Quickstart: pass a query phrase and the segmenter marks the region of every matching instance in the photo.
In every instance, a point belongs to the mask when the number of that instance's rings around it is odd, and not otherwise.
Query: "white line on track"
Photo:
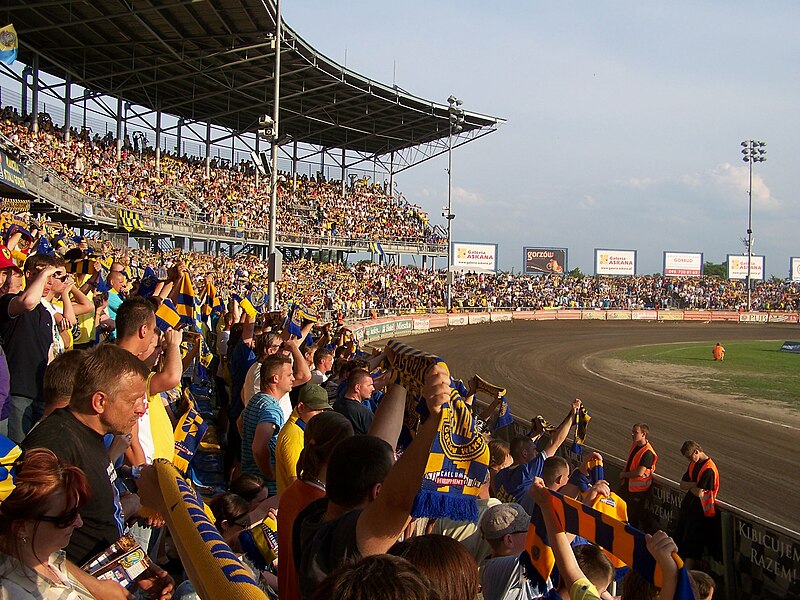
[[[591,374],[606,381],[644,393],[669,399],[694,406],[698,406],[696,403],[652,390],[616,380],[603,375],[589,368],[586,364],[586,359],[590,357],[585,357],[582,361],[582,367]],[[702,405],[705,408],[718,412],[777,426],[786,428],[800,432],[800,428],[788,424],[776,422],[766,419],[739,413],[735,413],[712,406]]]

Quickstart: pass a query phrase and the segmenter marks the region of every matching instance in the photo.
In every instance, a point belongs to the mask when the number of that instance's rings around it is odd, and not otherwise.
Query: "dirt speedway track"
[[[659,455],[658,474],[679,482],[688,463],[680,454],[680,445],[689,438],[699,442],[720,468],[720,499],[790,529],[800,531],[799,460],[800,416],[796,410],[762,410],[759,404],[734,401],[710,403],[690,390],[679,390],[673,394],[650,390],[621,373],[602,371],[597,357],[610,350],[638,345],[690,341],[709,342],[709,351],[715,341],[750,340],[800,340],[800,327],[791,325],[604,322],[596,321],[518,321],[467,326],[406,338],[409,345],[442,356],[456,377],[468,378],[476,372],[492,383],[506,386],[513,415],[527,420],[539,413],[552,422],[560,422],[567,413],[570,399],[581,397],[592,416],[586,443],[610,455],[625,458],[630,447],[630,427],[636,421],[646,421],[651,427],[650,439]]]

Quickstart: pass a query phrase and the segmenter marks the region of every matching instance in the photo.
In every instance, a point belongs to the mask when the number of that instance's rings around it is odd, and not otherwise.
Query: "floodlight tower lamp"
[[[764,162],[766,159],[766,143],[758,140],[746,140],[741,142],[743,161],[748,163],[749,168],[748,209],[748,218],[747,239],[746,243],[748,254],[747,289],[747,311],[751,309],[752,292],[751,287],[751,268],[753,239],[752,222],[752,185],[753,163],[758,162]]]

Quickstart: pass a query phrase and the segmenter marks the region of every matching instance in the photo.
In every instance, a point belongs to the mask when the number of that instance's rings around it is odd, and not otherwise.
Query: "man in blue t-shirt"
[[[278,434],[285,421],[278,400],[292,389],[294,380],[291,358],[277,354],[266,357],[261,366],[260,391],[249,402],[242,415],[242,472],[262,477],[266,480],[266,484],[271,496],[277,493],[275,469],[275,453]]]
[[[582,402],[576,398],[572,403],[568,414],[555,430],[551,431],[549,443],[537,454],[534,442],[528,437],[520,436],[513,439],[510,446],[510,453],[514,461],[512,465],[499,471],[495,479],[496,497],[503,502],[516,502],[523,506],[528,514],[532,514],[535,504],[528,494],[534,479],[541,476],[544,462],[549,456],[553,456],[566,439]]]

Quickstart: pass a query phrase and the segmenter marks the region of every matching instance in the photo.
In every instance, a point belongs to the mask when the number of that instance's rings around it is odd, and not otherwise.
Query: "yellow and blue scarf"
[[[16,445],[13,441],[4,435],[0,435],[0,502],[6,499],[15,488],[16,478],[16,464],[22,453],[20,447]]]
[[[188,472],[191,461],[198,449],[208,427],[199,413],[196,409],[193,399],[189,395],[187,411],[180,418],[174,432],[175,442],[173,465],[185,476]]]
[[[591,419],[591,415],[587,411],[584,405],[582,403],[579,410],[576,414],[575,417],[576,432],[574,441],[572,445],[571,450],[577,454],[582,454],[582,448],[585,440],[588,424]]]
[[[242,550],[247,558],[252,562],[255,567],[262,571],[268,568],[278,556],[278,547],[277,524],[272,518],[265,518],[264,520],[253,525],[239,534],[239,540]]]
[[[167,508],[166,512],[162,515],[170,531],[174,533],[177,547],[189,579],[201,598],[235,598],[239,600],[265,600],[266,596],[253,579],[252,575],[231,550],[209,518],[202,499],[175,469],[171,463],[162,459],[156,459],[153,463],[157,474],[159,488]]]
[[[476,392],[482,392],[488,395],[492,398],[492,402],[499,398],[501,401],[498,410],[498,415],[492,431],[496,431],[513,423],[514,419],[511,413],[509,404],[506,398],[507,389],[491,384],[476,374],[475,376],[476,386]]]
[[[657,587],[661,587],[663,583],[663,572],[647,549],[645,534],[626,523],[556,492],[550,490],[550,502],[558,530],[578,535],[601,547]],[[549,578],[555,561],[549,544],[541,510],[537,504],[532,516],[526,541],[526,563],[529,558],[535,572],[525,573],[535,581]],[[681,559],[676,553],[672,555],[678,567],[678,586],[674,598],[681,600],[694,599],[686,570]]]
[[[476,497],[488,474],[489,450],[483,438],[477,430],[472,411],[455,389],[451,388],[450,403],[444,403],[438,431],[433,443],[420,490],[415,499],[411,514],[415,517],[446,518],[461,521],[477,521],[477,510]],[[432,366],[439,365],[447,370],[447,366],[441,358],[414,349],[396,340],[390,340],[387,345],[393,352],[391,363],[394,383],[403,386],[407,392],[407,398],[405,424],[416,420],[416,424],[428,417],[427,406],[421,396],[425,377]],[[410,415],[408,409],[415,404]]]

